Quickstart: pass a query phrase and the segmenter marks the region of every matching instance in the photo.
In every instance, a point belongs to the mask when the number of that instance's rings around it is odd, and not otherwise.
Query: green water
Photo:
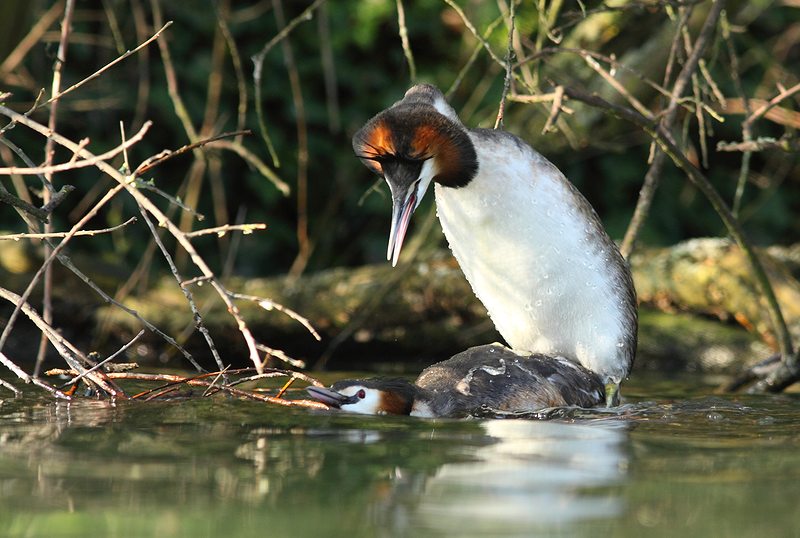
[[[434,420],[356,416],[278,408],[252,402],[200,398],[153,403],[55,402],[46,398],[0,399],[0,537],[255,536],[264,537],[453,536],[800,536],[800,396],[710,396],[710,387],[686,388],[681,381],[655,383],[639,379],[626,386],[626,403],[614,412],[587,412],[551,420]]]

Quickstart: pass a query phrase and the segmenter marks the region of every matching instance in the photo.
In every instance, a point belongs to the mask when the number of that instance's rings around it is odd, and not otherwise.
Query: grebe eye
[[[359,399],[364,399],[366,395],[365,391],[364,389],[360,389],[356,394]]]

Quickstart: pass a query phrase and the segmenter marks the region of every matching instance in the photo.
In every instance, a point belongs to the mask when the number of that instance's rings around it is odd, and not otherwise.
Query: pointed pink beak
[[[394,268],[397,264],[401,250],[411,217],[417,205],[417,199],[415,191],[418,184],[414,183],[408,196],[405,201],[399,202],[396,197],[393,201],[392,222],[387,252],[387,260],[391,261]]]

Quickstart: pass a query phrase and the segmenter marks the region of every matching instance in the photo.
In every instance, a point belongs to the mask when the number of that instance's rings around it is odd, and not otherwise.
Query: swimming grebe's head
[[[311,386],[306,388],[307,392],[314,398],[329,406],[353,413],[382,415],[386,414],[407,415],[411,412],[417,390],[416,386],[406,379],[399,379],[373,378],[369,379],[343,380],[335,383],[329,388]]]

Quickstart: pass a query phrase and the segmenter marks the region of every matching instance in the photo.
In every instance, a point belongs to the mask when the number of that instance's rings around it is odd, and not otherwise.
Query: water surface
[[[195,398],[158,402],[55,402],[45,397],[3,398],[0,402],[0,536],[84,537],[171,536],[349,536],[800,536],[800,399],[797,395],[715,396],[710,386],[687,386],[688,381],[658,382],[637,378],[625,388],[625,404],[613,412],[560,412],[551,420],[503,419],[435,420],[393,417],[366,417],[283,408],[224,398]]]

